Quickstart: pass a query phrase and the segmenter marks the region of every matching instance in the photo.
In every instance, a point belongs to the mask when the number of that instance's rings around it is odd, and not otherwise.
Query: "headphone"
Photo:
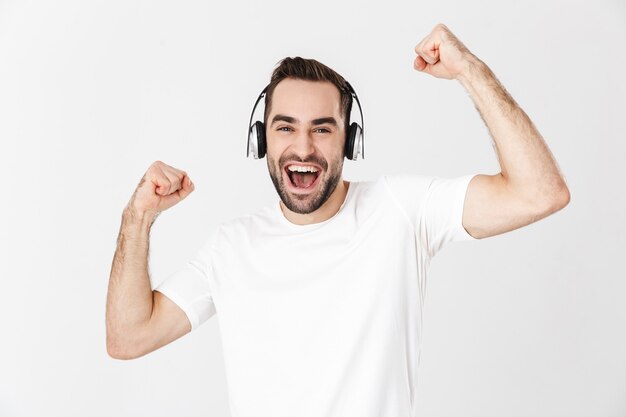
[[[364,140],[363,119],[363,115],[359,100],[352,86],[346,80],[346,87],[352,98],[356,100],[360,113],[361,125],[353,121],[350,125],[346,137],[344,152],[344,157],[352,160],[356,160],[359,154],[364,158],[364,148],[363,144]],[[262,90],[256,101],[252,111],[249,124],[247,148],[247,152],[246,156],[249,157],[251,153],[256,160],[264,157],[266,153],[266,139],[265,126],[263,121],[257,120],[253,125],[252,121],[257,106],[259,102],[266,94],[269,84]]]

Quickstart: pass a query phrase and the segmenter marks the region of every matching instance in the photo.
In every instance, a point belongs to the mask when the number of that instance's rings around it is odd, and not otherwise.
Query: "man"
[[[315,60],[285,59],[274,73],[266,101],[267,165],[280,199],[278,204],[221,224],[185,267],[152,290],[147,270],[149,230],[158,213],[172,207],[195,189],[187,173],[157,161],[147,170],[125,210],[112,267],[107,304],[107,350],[113,358],[128,359],[142,356],[188,333],[217,313],[220,321],[232,416],[411,416],[416,414],[416,382],[421,342],[421,318],[426,273],[430,260],[446,242],[486,238],[527,225],[563,208],[569,201],[569,191],[547,146],[525,113],[517,106],[486,65],[471,53],[444,25],[438,25],[415,47],[414,69],[441,78],[458,80],[468,91],[495,141],[502,173],[494,175],[470,175],[449,179],[412,175],[383,176],[372,182],[347,182],[341,177],[350,104],[342,77]]]

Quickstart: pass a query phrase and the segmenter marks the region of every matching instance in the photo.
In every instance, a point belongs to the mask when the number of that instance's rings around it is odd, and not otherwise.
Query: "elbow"
[[[128,360],[137,358],[142,355],[136,353],[131,344],[123,341],[118,337],[114,337],[111,335],[107,334],[106,341],[106,347],[107,353],[111,358],[121,360]]]
[[[569,190],[565,185],[556,191],[546,192],[529,197],[525,199],[529,212],[532,213],[532,219],[531,223],[541,219],[561,210],[569,204],[571,197]]]
[[[569,191],[566,186],[564,188],[552,193],[548,196],[545,196],[542,200],[541,198],[542,203],[538,204],[536,211],[538,214],[538,218],[542,218],[558,212],[569,204],[571,196]]]
[[[552,211],[555,212],[561,210],[569,204],[571,197],[569,189],[566,185],[562,185],[564,186],[557,192],[555,192],[552,198]]]
[[[107,338],[106,347],[107,353],[110,357],[114,359],[125,360],[133,359],[133,356],[129,354],[129,352],[125,349],[118,343]]]

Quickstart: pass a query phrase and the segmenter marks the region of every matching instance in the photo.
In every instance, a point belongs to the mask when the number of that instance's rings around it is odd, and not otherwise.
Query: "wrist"
[[[462,72],[457,76],[457,80],[467,89],[474,83],[488,76],[490,71],[486,64],[474,55],[470,54],[471,55],[467,58],[465,66]]]
[[[123,223],[128,224],[134,224],[145,227],[150,227],[156,219],[161,212],[154,210],[138,209],[131,204],[128,204],[123,211],[122,217]]]

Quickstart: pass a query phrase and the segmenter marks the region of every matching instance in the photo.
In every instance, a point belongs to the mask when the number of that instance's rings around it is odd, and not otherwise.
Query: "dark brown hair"
[[[347,86],[346,81],[342,76],[332,69],[314,59],[309,59],[303,58],[298,57],[287,57],[278,62],[277,66],[272,73],[271,80],[267,88],[265,100],[264,123],[266,127],[272,101],[273,92],[277,84],[285,78],[291,78],[312,81],[328,81],[335,85],[339,91],[342,111],[345,122],[345,132],[348,133],[349,119],[352,103],[352,97]]]

